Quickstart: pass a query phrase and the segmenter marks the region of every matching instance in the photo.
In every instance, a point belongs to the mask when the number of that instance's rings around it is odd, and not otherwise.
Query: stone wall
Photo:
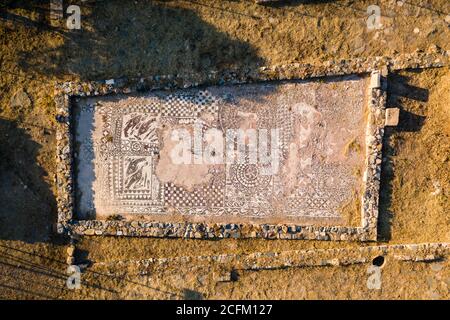
[[[130,265],[137,266],[141,274],[145,274],[147,270],[153,270],[159,267],[163,268],[166,267],[192,263],[198,265],[205,263],[213,263],[225,266],[239,270],[263,270],[296,267],[343,266],[348,265],[366,263],[370,263],[377,257],[383,257],[384,262],[389,261],[390,259],[402,261],[419,262],[431,262],[440,260],[448,255],[450,248],[449,243],[425,243],[421,244],[405,244],[372,246],[353,248],[325,249],[294,250],[279,252],[259,252],[248,254],[228,254],[208,256],[199,256],[164,258],[154,258],[138,260],[123,260],[111,262],[96,263],[96,265],[101,265],[108,266],[112,265],[125,267]]]
[[[427,53],[419,51],[393,58],[385,57],[378,57],[363,59],[332,61],[317,66],[296,64],[270,67],[262,67],[257,70],[241,70],[213,71],[207,74],[170,75],[133,79],[112,79],[100,82],[71,82],[58,85],[55,94],[59,124],[57,134],[57,160],[58,216],[57,229],[58,233],[87,235],[144,236],[161,237],[210,238],[250,238],[259,237],[271,239],[357,240],[362,241],[375,241],[377,236],[378,203],[381,168],[381,153],[384,130],[384,112],[386,97],[386,78],[389,71],[410,68],[418,68],[441,67],[447,65],[449,53],[433,46]],[[373,77],[382,76],[379,86],[369,86],[369,104],[370,118],[366,134],[366,168],[363,179],[365,190],[362,201],[361,227],[277,225],[261,224],[231,224],[171,223],[136,221],[114,221],[86,220],[78,221],[74,219],[74,193],[70,101],[77,97],[93,96],[163,89],[187,88],[202,85],[216,85],[242,83],[249,83],[257,81],[299,79],[352,74],[367,74],[374,72]]]

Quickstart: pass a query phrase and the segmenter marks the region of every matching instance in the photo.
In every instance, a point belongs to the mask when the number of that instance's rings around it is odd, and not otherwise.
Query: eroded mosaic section
[[[309,219],[343,219],[343,208],[360,194],[365,148],[364,142],[366,122],[365,98],[367,91],[366,80],[357,76],[328,82],[293,82],[235,85],[176,91],[172,93],[154,92],[144,95],[86,98],[78,102],[75,114],[76,165],[78,210],[81,218],[104,217],[112,215],[145,215],[159,218],[180,216],[221,221],[247,219],[294,222]]]

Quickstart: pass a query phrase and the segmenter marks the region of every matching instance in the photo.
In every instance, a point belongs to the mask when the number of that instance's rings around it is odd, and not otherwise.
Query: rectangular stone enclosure
[[[376,232],[384,109],[384,92],[379,88],[371,88],[368,75],[351,75],[311,80],[297,80],[204,86],[186,89],[162,90],[87,96],[78,96],[59,103],[66,106],[69,120],[61,124],[60,133],[69,131],[70,164],[72,213],[69,220],[59,222],[72,232],[86,234],[173,236],[203,238],[228,237],[257,237],[297,239],[358,240],[375,240]]]

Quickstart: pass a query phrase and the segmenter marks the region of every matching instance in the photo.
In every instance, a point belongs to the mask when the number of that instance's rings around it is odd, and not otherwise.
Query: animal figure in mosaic
[[[126,171],[126,175],[125,188],[129,189],[146,186],[148,179],[147,174],[144,170],[144,167],[148,165],[148,163],[145,158],[138,158],[129,161]]]

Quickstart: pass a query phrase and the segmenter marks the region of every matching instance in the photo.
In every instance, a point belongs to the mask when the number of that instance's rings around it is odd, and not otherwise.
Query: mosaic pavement
[[[91,218],[102,219],[108,216],[118,214],[128,218],[138,215],[162,221],[180,220],[233,222],[244,221],[298,223],[307,221],[314,223],[346,223],[343,208],[355,199],[355,194],[360,196],[364,167],[367,79],[354,76],[328,81],[295,81],[210,87],[169,92],[157,91],[140,95],[121,95],[79,99],[75,106],[75,147],[77,216],[82,219]]]

